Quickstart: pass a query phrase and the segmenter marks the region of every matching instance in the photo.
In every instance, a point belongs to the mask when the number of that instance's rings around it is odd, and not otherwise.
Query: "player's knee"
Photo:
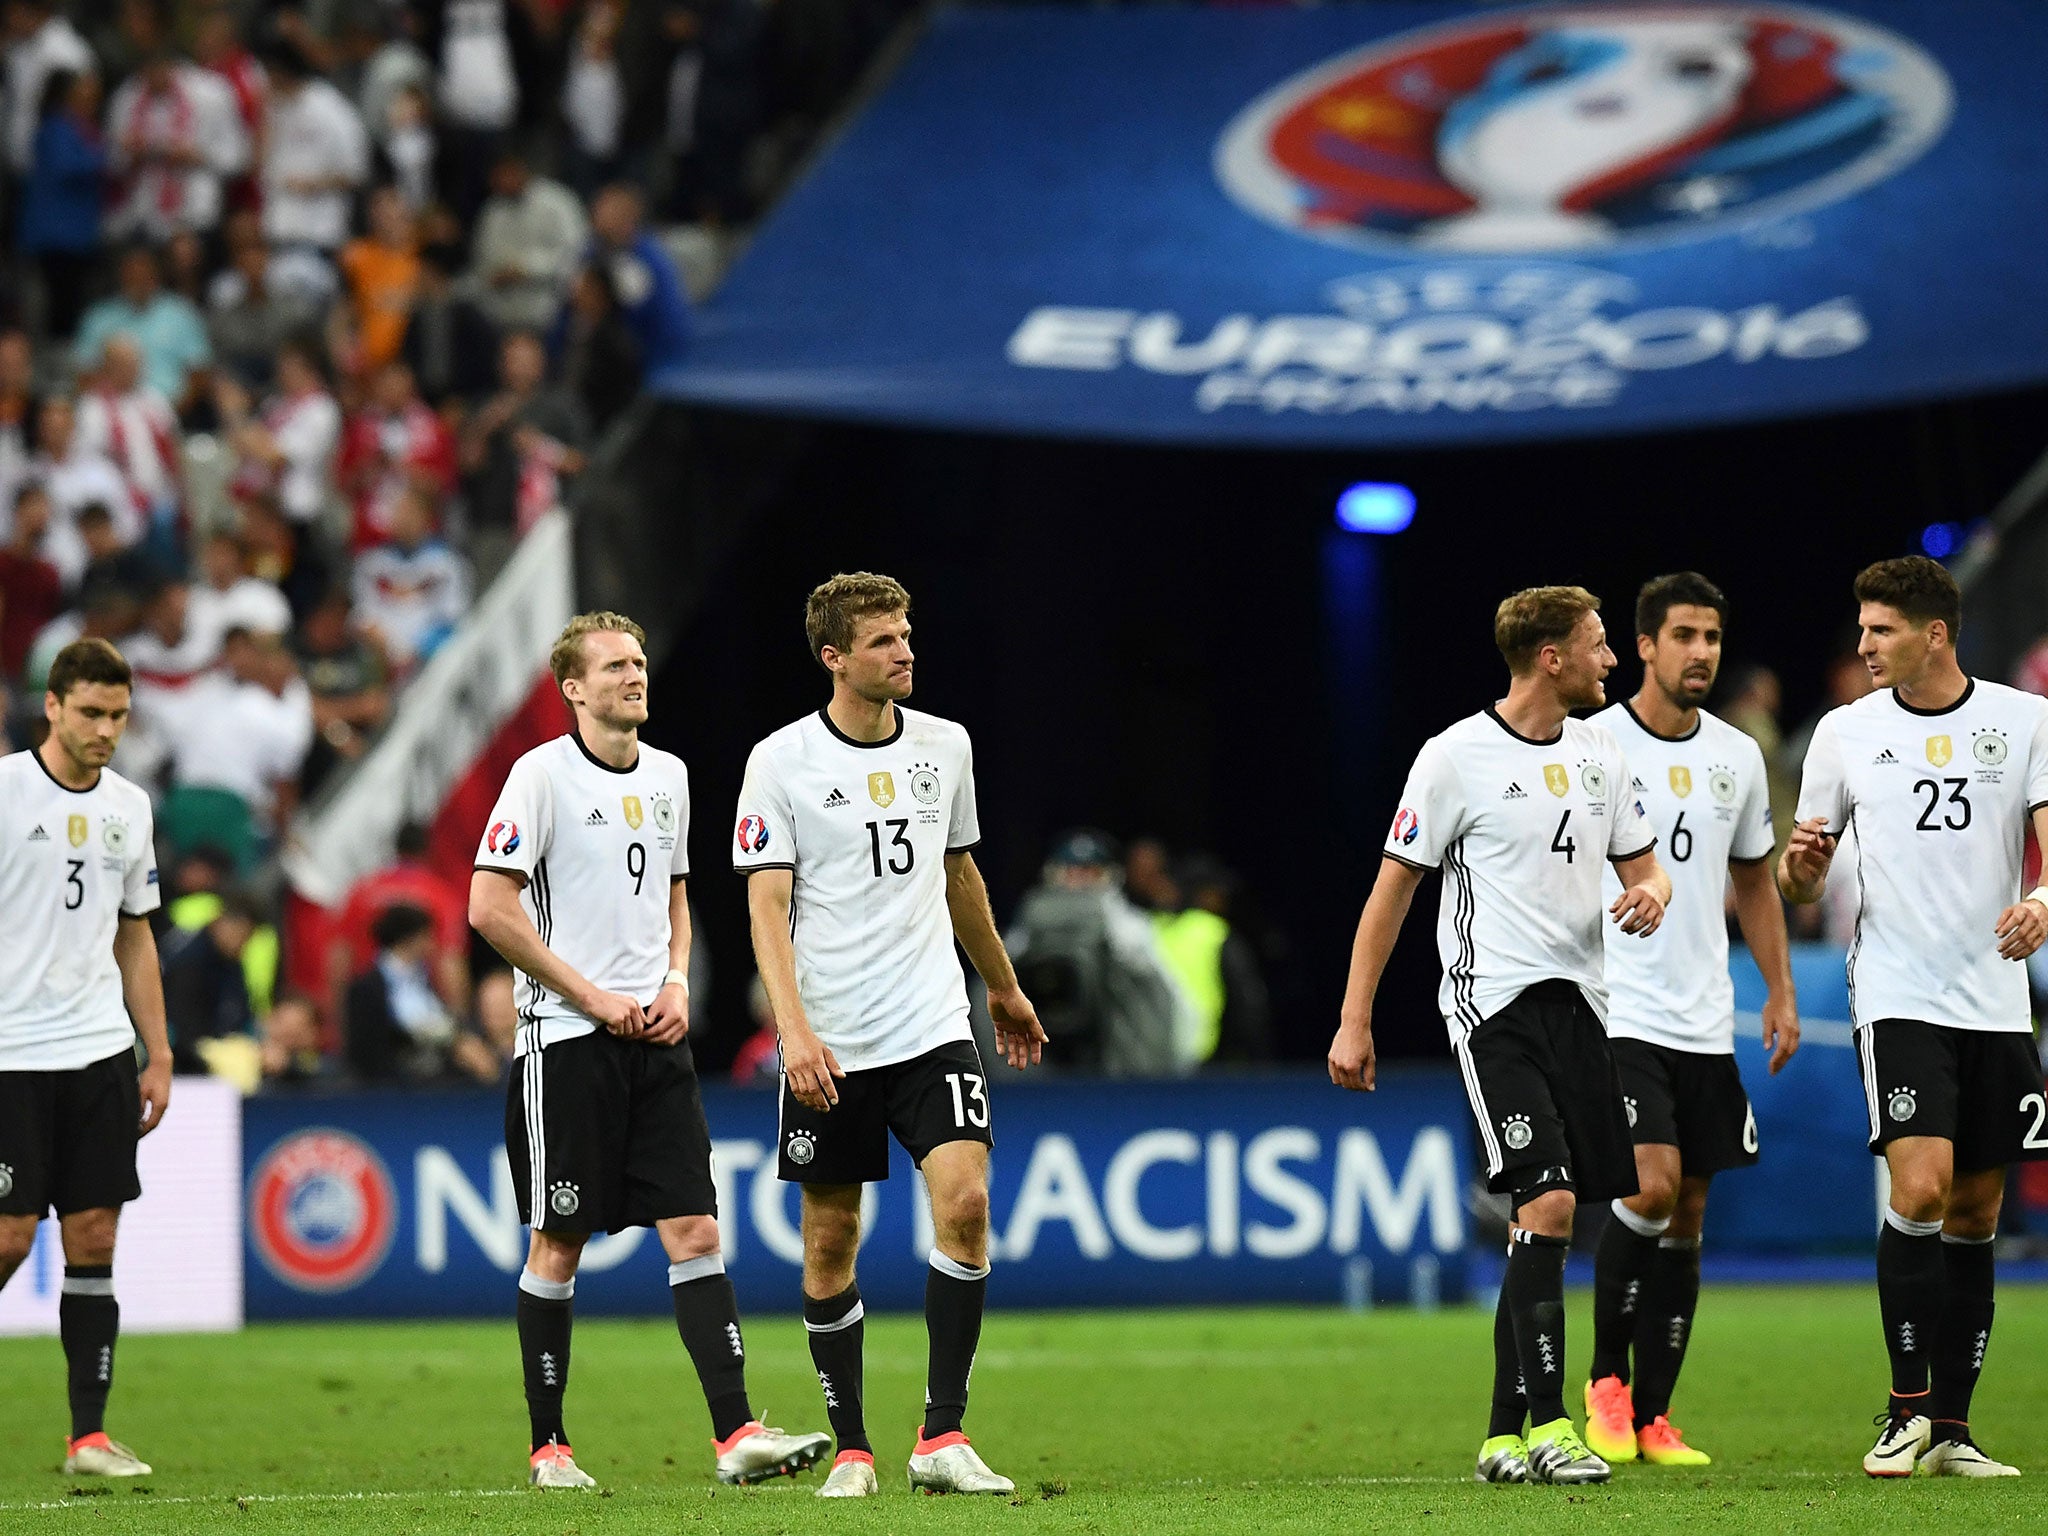
[[[934,1224],[946,1232],[978,1242],[985,1237],[988,1228],[990,1207],[988,1191],[984,1183],[975,1182],[947,1190],[943,1199],[934,1198]]]
[[[1941,1221],[1948,1215],[1951,1190],[1951,1180],[1936,1169],[1903,1169],[1894,1172],[1889,1203],[1899,1215],[1913,1221]]]
[[[574,1278],[587,1235],[550,1233],[535,1230],[532,1234],[527,1266],[537,1277],[547,1280],[562,1281]]]
[[[1653,1220],[1669,1221],[1675,1217],[1680,1201],[1680,1182],[1677,1177],[1668,1175],[1660,1170],[1639,1175],[1639,1194],[1628,1203],[1641,1214]]]
[[[716,1219],[708,1216],[695,1216],[662,1222],[664,1242],[671,1258],[678,1261],[706,1256],[721,1251],[721,1238]]]
[[[1567,1237],[1571,1234],[1576,1203],[1574,1192],[1569,1189],[1553,1187],[1534,1192],[1520,1203],[1514,1217],[1515,1225],[1542,1236]]]
[[[113,1262],[118,1221],[116,1213],[109,1210],[94,1210],[63,1218],[61,1228],[62,1244],[66,1262],[73,1265],[109,1265]]]
[[[0,1278],[9,1275],[29,1258],[34,1245],[35,1229],[32,1224],[18,1225],[11,1222],[0,1226]]]

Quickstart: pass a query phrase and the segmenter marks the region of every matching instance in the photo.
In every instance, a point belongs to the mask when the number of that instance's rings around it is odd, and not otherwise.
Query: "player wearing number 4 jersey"
[[[1986,1354],[1994,1311],[1993,1243],[2009,1163],[2048,1157],[2048,1105],[2032,1036],[2025,960],[2048,938],[2048,889],[2020,891],[2027,824],[2048,845],[2048,700],[1965,676],[1955,655],[1961,603],[1955,580],[1936,562],[1916,557],[1875,563],[1856,577],[1862,655],[1879,690],[1822,718],[1805,761],[1795,832],[1779,864],[1778,884],[1791,902],[1820,899],[1842,834],[1851,829],[1861,898],[1847,971],[1873,1151],[1886,1157],[1891,1189],[1877,1243],[1878,1296],[1893,1385],[1878,1440],[1863,1462],[1870,1475],[2017,1476],[1976,1447],[1968,1423],[1971,1397]]]
[[[971,851],[979,840],[970,744],[961,726],[901,707],[912,686],[908,593],[887,576],[837,575],[811,593],[805,620],[811,652],[833,679],[829,705],[764,739],[751,753],[737,814],[735,867],[746,876],[755,952],[782,1045],[779,1176],[803,1184],[804,1320],[840,1453],[820,1497],[865,1497],[877,1488],[863,1414],[863,1307],[855,1279],[862,1185],[888,1178],[888,1137],[893,1134],[924,1174],[935,1232],[925,1295],[930,1354],[924,1422],[908,1466],[911,1485],[936,1492],[1011,1493],[1014,1485],[983,1464],[961,1429],[988,1274],[988,1157],[993,1135],[986,1072],[973,1041],[956,937],[987,984],[996,1039],[1014,1068],[1037,1062],[1044,1035],[1000,941]]]
[[[162,1122],[172,1082],[158,955],[147,918],[160,904],[149,796],[108,767],[128,721],[132,672],[104,639],[80,639],[54,657],[43,703],[50,734],[37,749],[0,758],[0,1044],[0,1287],[28,1259],[40,1221],[54,1208],[64,1255],[58,1323],[68,1371],[72,1426],[63,1468],[68,1475],[143,1476],[152,1468],[104,1432],[119,1322],[112,1267],[120,1207],[140,1194],[136,1142]],[[148,1056],[137,1068],[138,1031]]]
[[[1638,1187],[1622,1095],[1605,1031],[1604,943],[1630,943],[1657,931],[1672,893],[1625,758],[1611,733],[1568,712],[1605,703],[1603,679],[1614,664],[1592,594],[1574,586],[1517,592],[1496,611],[1495,640],[1513,675],[1507,698],[1426,743],[1410,774],[1356,938],[1341,1020],[1327,1059],[1333,1083],[1370,1092],[1375,1083],[1371,1012],[1377,986],[1422,874],[1440,867],[1444,876],[1438,931],[1443,973],[1440,1001],[1486,1154],[1489,1187],[1512,1202],[1512,1240],[1494,1328],[1496,1365],[1491,1420],[1474,1473],[1481,1481],[1576,1483],[1606,1480],[1610,1467],[1581,1441],[1565,1411],[1563,1271],[1577,1200],[1633,1195]],[[1602,895],[1603,870],[1612,863],[1624,889],[1610,904]],[[1627,936],[1603,939],[1603,906]]]
[[[1737,915],[1768,988],[1762,1029],[1774,1074],[1797,1048],[1798,1031],[1785,922],[1769,866],[1774,841],[1762,753],[1753,740],[1699,707],[1717,680],[1727,603],[1719,589],[1695,572],[1655,578],[1640,591],[1636,609],[1637,649],[1645,674],[1636,696],[1593,717],[1619,741],[1660,844],[1675,893],[1675,909],[1651,939],[1607,945],[1608,1023],[1633,1138],[1639,1193],[1614,1202],[1595,1260],[1594,1354],[1586,1394],[1588,1444],[1606,1460],[1697,1466],[1709,1463],[1668,1420],[1668,1408],[1691,1334],[1700,1288],[1699,1256],[1705,1201],[1715,1172],[1757,1162],[1756,1124],[1734,1060],[1734,1017],[1723,901],[1732,877]],[[1609,875],[1608,894],[1619,895],[1619,880]]]
[[[519,1023],[505,1134],[520,1213],[533,1232],[518,1290],[517,1319],[531,1426],[529,1481],[542,1488],[586,1488],[596,1482],[575,1463],[563,1422],[575,1273],[590,1234],[653,1225],[668,1257],[677,1328],[700,1377],[712,1418],[716,1474],[722,1482],[748,1483],[809,1467],[830,1447],[827,1435],[786,1433],[755,1420],[746,1393],[744,1351],[732,1286],[723,1269],[708,1131],[689,1045],[687,974],[691,937],[686,893],[689,786],[683,762],[637,738],[647,715],[647,667],[640,627],[619,614],[595,613],[572,619],[552,650],[553,676],[574,714],[574,731],[527,753],[515,763],[485,828],[472,876],[470,921],[518,971]]]

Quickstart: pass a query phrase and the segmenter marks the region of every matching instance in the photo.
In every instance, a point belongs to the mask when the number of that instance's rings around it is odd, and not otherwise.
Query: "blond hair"
[[[550,656],[551,669],[559,690],[569,679],[581,677],[585,662],[583,638],[596,633],[617,633],[630,636],[645,649],[646,635],[641,626],[623,614],[609,611],[595,611],[577,615],[569,622],[553,645]]]
[[[812,656],[823,664],[821,651],[828,646],[843,652],[851,649],[858,619],[908,613],[911,602],[907,589],[890,577],[868,572],[838,573],[809,593],[804,624]]]
[[[1496,645],[1512,672],[1518,675],[1528,670],[1543,647],[1567,640],[1585,616],[1598,611],[1601,599],[1581,586],[1547,586],[1520,590],[1502,601],[1496,611],[1494,630]]]

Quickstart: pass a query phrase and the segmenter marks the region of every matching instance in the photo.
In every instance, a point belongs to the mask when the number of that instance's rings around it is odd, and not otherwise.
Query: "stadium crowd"
[[[7,0],[0,8],[0,220],[0,749],[34,746],[42,730],[42,682],[58,649],[84,634],[114,640],[135,669],[134,718],[116,765],[154,797],[166,893],[162,950],[179,1066],[258,1083],[496,1078],[510,1052],[510,975],[470,976],[463,899],[424,867],[415,841],[351,897],[322,997],[278,991],[280,940],[264,872],[294,809],[377,737],[404,687],[564,489],[641,385],[689,344],[688,293],[795,163],[911,4],[903,0],[332,0],[242,6],[219,0]]]

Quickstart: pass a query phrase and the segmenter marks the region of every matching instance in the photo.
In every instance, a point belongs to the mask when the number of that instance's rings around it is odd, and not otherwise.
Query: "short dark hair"
[[[1519,675],[1527,670],[1543,647],[1567,639],[1586,615],[1598,611],[1601,599],[1580,586],[1549,586],[1524,589],[1503,600],[1496,610],[1495,643],[1511,671]]]
[[[1682,571],[1653,578],[1640,588],[1635,609],[1636,634],[1653,638],[1659,634],[1671,608],[1678,606],[1696,606],[1714,609],[1720,623],[1725,627],[1728,613],[1727,597],[1714,583],[1696,571]]]
[[[371,924],[371,938],[380,951],[396,948],[431,930],[434,921],[426,911],[408,903],[396,903],[378,914]]]
[[[1858,603],[1879,603],[1893,608],[1915,625],[1923,626],[1938,620],[1945,624],[1951,644],[1959,634],[1961,619],[1961,591],[1952,574],[1938,562],[1921,555],[1874,562],[1857,575],[1853,590]]]
[[[105,639],[88,637],[71,642],[58,652],[49,670],[46,687],[61,702],[74,687],[85,684],[99,684],[132,688],[132,670],[115,646]]]

